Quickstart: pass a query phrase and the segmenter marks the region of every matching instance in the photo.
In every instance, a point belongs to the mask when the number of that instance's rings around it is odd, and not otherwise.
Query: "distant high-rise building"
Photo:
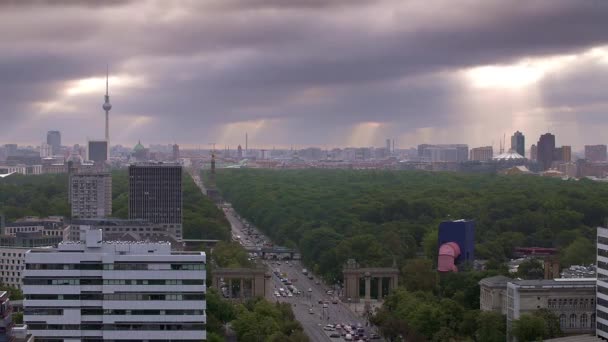
[[[553,159],[554,161],[563,162],[570,162],[571,160],[571,146],[563,146],[561,147],[556,147],[554,150]]]
[[[530,160],[535,161],[537,161],[537,146],[534,144],[532,144],[530,150]]]
[[[88,142],[88,150],[87,154],[88,158],[87,159],[95,162],[95,164],[101,164],[105,163],[108,159],[107,151],[108,151],[107,145],[107,141],[99,140],[93,140]]]
[[[603,162],[607,161],[607,145],[585,145],[585,158],[587,161],[594,162]]]
[[[491,146],[485,146],[483,147],[479,147],[471,149],[470,154],[470,160],[479,161],[487,161],[492,159],[493,157],[493,147]]]
[[[428,144],[418,145],[418,156],[425,160],[433,162],[460,162],[467,161],[469,157],[469,152],[468,145],[464,144],[440,144],[436,145]]]
[[[391,141],[390,139],[386,139],[386,151],[389,155],[392,151],[391,150]]]
[[[172,146],[172,160],[175,161],[179,160],[180,156],[180,154],[179,145],[175,144],[173,145]]]
[[[522,156],[525,157],[525,136],[521,133],[522,132],[516,131],[511,138],[511,149],[513,150]]]
[[[549,132],[545,134],[541,135],[537,145],[537,160],[541,165],[542,170],[549,170],[554,159],[555,141],[555,136]]]
[[[72,218],[102,218],[111,216],[112,210],[112,185],[110,172],[84,172],[70,174],[70,195],[71,212]]]
[[[134,164],[129,166],[129,219],[144,219],[154,223],[160,223],[175,229],[176,234],[175,239],[182,240],[182,167],[176,164],[160,163],[143,163],[141,164]]]
[[[243,158],[243,151],[241,145],[238,145],[237,151],[237,155],[239,159]]]
[[[57,248],[28,251],[25,256],[23,287],[24,301],[24,320],[37,341],[206,341],[206,256],[204,252],[172,252],[170,242],[120,242],[104,241],[101,230],[88,230],[83,243],[60,243]]]
[[[56,155],[60,153],[61,143],[61,133],[58,131],[48,131],[47,134],[47,145],[48,143],[51,147],[53,156],[54,155]]]
[[[53,155],[52,152],[52,146],[46,143],[42,143],[40,147],[40,157],[43,158],[51,157]]]

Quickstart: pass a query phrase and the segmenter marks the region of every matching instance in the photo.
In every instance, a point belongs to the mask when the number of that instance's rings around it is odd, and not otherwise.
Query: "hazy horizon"
[[[1,142],[36,145],[45,140],[47,130],[60,130],[65,145],[103,138],[104,102],[106,63],[110,69],[111,143],[131,146],[141,139],[143,144],[176,143],[185,146],[243,146],[247,131],[251,148],[302,147],[384,146],[385,138],[395,139],[397,148],[407,148],[423,143],[465,143],[472,147],[493,145],[496,150],[504,133],[508,148],[511,134],[519,129],[526,135],[526,149],[548,130],[557,136],[556,145],[570,145],[578,151],[586,144],[606,144],[602,134],[607,130],[608,101],[604,92],[608,87],[608,1],[535,0],[516,4],[506,1],[427,1],[423,2],[344,0],[221,0],[169,2],[116,0],[112,1],[0,2],[0,30],[11,33],[0,38],[5,48],[0,55],[0,123],[3,129]]]

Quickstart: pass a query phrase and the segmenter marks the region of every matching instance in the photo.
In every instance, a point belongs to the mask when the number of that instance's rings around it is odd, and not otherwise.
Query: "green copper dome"
[[[133,149],[134,152],[140,151],[145,149],[145,148],[141,143],[139,140],[138,143]]]

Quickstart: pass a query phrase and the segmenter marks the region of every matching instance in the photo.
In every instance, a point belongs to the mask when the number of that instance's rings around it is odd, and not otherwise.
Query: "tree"
[[[545,322],[542,317],[536,315],[530,314],[526,314],[519,316],[521,317],[513,322],[512,331],[513,336],[520,342],[527,342],[541,340],[549,337],[546,330],[545,326]]]
[[[18,324],[23,324],[23,313],[21,312],[16,312],[12,314],[12,317],[13,323]]]
[[[547,309],[540,309],[533,312],[535,316],[542,318],[545,324],[545,336],[549,338],[553,338],[563,336],[563,333],[561,329],[559,319],[557,315]]]
[[[0,284],[0,291],[7,291],[11,300],[23,300],[23,293],[21,289],[14,287],[8,285]]]
[[[588,265],[594,262],[595,256],[595,249],[593,244],[586,238],[582,237],[578,237],[563,250],[560,257],[561,264],[567,267],[573,265]]]
[[[543,262],[538,259],[531,258],[525,260],[519,265],[517,273],[518,277],[525,279],[544,279],[544,267]]]
[[[433,266],[431,260],[425,259],[411,259],[406,262],[401,271],[403,275],[402,279],[406,289],[410,291],[432,291],[436,288],[438,279],[436,271],[431,267]]]
[[[475,336],[478,341],[491,342],[504,342],[506,339],[506,320],[504,316],[499,313],[491,311],[483,311],[479,313],[477,319],[477,323],[478,327],[475,333]]]

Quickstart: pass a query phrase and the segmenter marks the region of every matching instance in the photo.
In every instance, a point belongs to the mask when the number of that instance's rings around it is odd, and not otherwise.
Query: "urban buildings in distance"
[[[94,341],[107,341],[128,340],[201,341],[206,339],[206,257],[204,252],[172,252],[169,243],[134,242],[104,242],[101,230],[88,230],[84,242],[62,242],[57,248],[42,250],[33,250],[26,253],[24,284],[24,322],[37,340]]]
[[[606,162],[607,160],[607,145],[585,145],[584,148],[584,152],[585,160],[589,161],[590,162]]]
[[[511,149],[516,152],[523,157],[525,157],[525,137],[522,132],[516,131],[511,138]]]
[[[418,156],[423,160],[433,162],[463,162],[468,160],[469,156],[469,152],[468,145],[464,144],[440,144],[436,145],[428,144],[418,145]]]
[[[137,163],[129,166],[129,219],[143,219],[155,223],[162,224],[174,233],[175,239],[182,240],[182,169],[181,165],[170,163]]]
[[[107,141],[101,140],[90,140],[88,143],[87,156],[87,160],[93,161],[95,164],[102,165],[108,160],[108,150],[109,152]]]
[[[475,161],[487,161],[492,160],[493,156],[494,156],[493,151],[493,147],[491,146],[486,146],[482,147],[472,148],[470,152],[470,160]]]
[[[48,131],[47,134],[47,143],[51,148],[51,154],[54,155],[60,154],[61,144],[61,133],[58,131]]]

